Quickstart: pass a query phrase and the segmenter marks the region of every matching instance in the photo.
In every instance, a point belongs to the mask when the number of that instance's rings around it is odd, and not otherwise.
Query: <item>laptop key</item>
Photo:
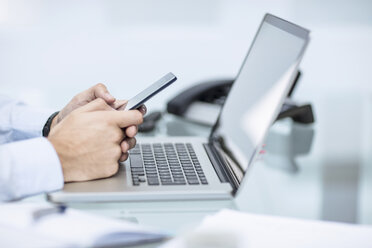
[[[184,181],[174,181],[174,184],[177,185],[186,185],[186,182]]]
[[[193,171],[184,171],[185,175],[188,176],[195,176],[196,178],[196,173]]]
[[[172,177],[170,176],[160,176],[160,180],[172,180]]]
[[[159,176],[162,177],[171,177],[171,174],[169,173],[159,173]]]
[[[146,174],[143,172],[132,172],[132,176],[143,176]]]
[[[146,174],[147,178],[158,178],[158,175],[156,174],[147,174],[147,176]]]
[[[140,155],[137,154],[133,154],[129,156],[130,160],[130,164],[132,168],[137,167],[143,167],[143,163],[142,158]]]
[[[174,178],[184,178],[184,175],[182,174],[172,174]]]
[[[199,183],[199,181],[195,180],[192,180],[188,181],[188,184],[193,185],[198,185]]]
[[[183,178],[174,178],[175,183],[176,181],[179,182],[185,182],[187,181]]]
[[[186,179],[189,180],[198,180],[198,177],[196,176],[187,176],[186,174]]]
[[[169,181],[171,182],[162,182],[162,185],[184,185],[187,183],[179,182],[175,182]]]
[[[159,183],[160,185],[159,180],[154,180],[150,179],[152,180],[148,180],[147,184],[148,182],[148,185],[159,185]]]
[[[170,181],[161,181],[161,184],[164,185],[174,185],[174,182]]]
[[[183,175],[183,174],[182,170],[172,170],[172,174],[175,175]]]
[[[168,168],[168,165],[166,164],[158,164],[158,166],[156,166],[160,169],[161,168]]]
[[[163,182],[162,180],[161,184],[164,185],[173,185],[175,184],[171,181],[167,181]]]

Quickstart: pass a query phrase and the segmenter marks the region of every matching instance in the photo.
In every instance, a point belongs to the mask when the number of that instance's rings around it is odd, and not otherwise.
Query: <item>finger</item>
[[[125,135],[122,129],[118,128],[109,128],[107,131],[107,135],[111,135],[110,134],[112,131],[112,136],[117,143],[121,143],[125,138]]]
[[[106,111],[101,113],[103,118],[109,122],[116,125],[121,128],[123,128],[134,125],[138,125],[142,123],[143,122],[143,118],[142,114],[138,111],[134,110],[129,110],[131,111]]]
[[[129,154],[127,153],[123,153],[120,158],[119,161],[122,162],[123,162],[128,159]]]
[[[126,138],[125,140],[129,145],[129,150],[135,147],[136,143],[136,138]]]
[[[130,147],[130,146],[127,140],[126,139],[122,141],[120,145],[121,147],[122,153],[125,153],[129,151]]]
[[[105,101],[106,100],[100,99],[102,98],[98,98],[94,100],[81,107],[77,109],[76,110],[76,111],[85,112],[98,111],[102,111],[113,110],[113,108],[108,105]]]
[[[121,147],[122,152],[125,153],[129,151],[131,149],[135,147],[136,143],[136,139],[134,138],[125,138],[121,143],[120,145]]]
[[[93,98],[101,98],[107,102],[109,104],[111,104],[115,102],[115,98],[111,95],[104,84],[100,83],[96,85],[89,89],[91,94],[95,97]]]
[[[135,136],[136,135],[138,130],[137,126],[130,126],[126,128],[125,133],[126,136],[131,138]]]
[[[147,112],[147,107],[145,105],[141,105],[138,109],[142,114],[143,115],[145,115]]]
[[[112,104],[111,105],[112,107],[117,110],[124,110],[128,102],[127,100],[117,100]]]

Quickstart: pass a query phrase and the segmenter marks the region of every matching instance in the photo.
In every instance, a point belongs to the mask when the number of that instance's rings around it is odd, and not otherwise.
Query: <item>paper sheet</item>
[[[215,215],[206,217],[196,231],[173,240],[161,247],[164,248],[187,248],[191,247],[196,248],[218,247],[244,248],[249,247],[253,248],[258,247],[262,248],[271,247],[284,247],[289,248],[294,247],[315,248],[313,247],[362,248],[372,247],[372,226],[366,226],[328,222],[305,220],[250,214],[229,210],[223,210]]]
[[[22,203],[4,204],[0,205],[0,229],[4,229],[14,230],[20,239],[20,243],[23,236],[31,236],[27,234],[32,234],[37,240],[44,239],[53,242],[59,246],[76,247],[85,247],[114,245],[123,244],[121,245],[140,243],[144,241],[158,240],[167,236],[165,234],[127,222],[97,216],[80,211],[68,208],[65,213],[61,214],[57,213],[46,216],[37,221],[33,219],[32,214],[35,210],[52,207],[48,204]],[[4,238],[2,233],[0,233],[0,247]],[[8,242],[12,242],[8,238]]]

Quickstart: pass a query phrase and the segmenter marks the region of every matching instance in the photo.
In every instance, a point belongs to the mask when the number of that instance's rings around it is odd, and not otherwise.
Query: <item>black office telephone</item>
[[[200,83],[185,90],[169,101],[167,105],[167,110],[169,113],[184,117],[187,119],[208,125],[213,125],[219,113],[219,111],[225,100],[228,94],[234,79],[225,79],[223,80],[216,80]],[[295,102],[290,99],[296,85],[301,76],[301,72],[299,70],[289,92],[287,99],[283,105],[280,113],[277,118],[277,120],[287,117],[291,118],[296,122],[308,124],[314,122],[314,117],[312,107],[310,104],[300,104]]]
[[[191,121],[206,125],[213,126],[219,114],[221,108],[229,92],[234,79],[221,79],[203,82],[189,88],[177,95],[167,103],[167,112],[184,118]],[[300,104],[293,101],[290,98],[301,76],[301,72],[298,71],[287,98],[276,120],[282,119],[287,117],[291,118],[296,122],[306,124],[314,123],[314,116],[311,104]],[[158,111],[147,114],[144,118],[144,123],[139,126],[139,132],[150,132],[154,129],[158,120],[160,120],[162,113]]]

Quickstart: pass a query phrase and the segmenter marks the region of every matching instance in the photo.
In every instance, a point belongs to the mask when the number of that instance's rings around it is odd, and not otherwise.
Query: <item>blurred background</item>
[[[340,97],[344,92],[357,91],[363,92],[372,90],[372,77],[371,73],[372,61],[372,2],[367,0],[298,1],[292,0],[252,0],[248,1],[212,0],[189,1],[183,0],[135,0],[94,0],[84,1],[66,0],[62,1],[48,0],[0,0],[0,92],[21,99],[33,105],[46,106],[57,109],[61,108],[77,93],[99,82],[106,84],[114,96],[121,98],[129,98],[170,70],[177,75],[180,80],[159,97],[154,98],[147,106],[151,109],[162,109],[167,100],[186,87],[206,79],[235,77],[244,58],[263,15],[267,12],[274,14],[310,29],[312,39],[301,66],[304,75],[294,95],[304,100],[311,100],[309,96],[319,91],[339,92]]]
[[[372,223],[372,127],[372,1],[364,0],[279,0],[156,0],[87,0],[83,1],[69,0],[0,0],[0,94],[6,94],[36,106],[60,109],[76,94],[99,82],[105,84],[116,98],[128,99],[169,71],[177,75],[178,81],[146,104],[150,111],[165,109],[165,103],[177,93],[192,85],[205,80],[235,77],[264,15],[268,12],[298,24],[311,30],[311,41],[300,67],[303,75],[294,93],[295,100],[313,103],[317,123],[306,129],[289,125],[274,125],[269,135],[267,163],[271,166],[255,166],[256,170],[249,178],[247,193],[243,202],[247,210],[253,212],[358,223]],[[288,165],[288,155],[282,156],[284,147],[290,152],[306,142],[302,136],[307,132],[311,134],[310,144],[306,156],[296,159],[299,169],[296,173],[271,168],[281,164]]]

